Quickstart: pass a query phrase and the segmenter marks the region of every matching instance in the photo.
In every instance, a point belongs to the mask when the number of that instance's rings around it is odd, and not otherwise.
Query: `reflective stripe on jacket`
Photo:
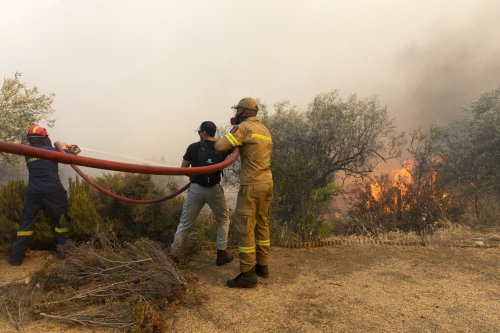
[[[270,164],[272,149],[272,138],[270,133],[266,126],[256,117],[248,117],[245,121],[233,127],[230,132],[216,142],[215,146],[215,150],[226,151],[238,146],[240,147],[241,164],[240,185],[256,184],[263,183],[272,183],[272,174]]]

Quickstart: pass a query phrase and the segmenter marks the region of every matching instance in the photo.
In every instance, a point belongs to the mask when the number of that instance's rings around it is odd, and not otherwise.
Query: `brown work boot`
[[[266,265],[261,265],[257,264],[255,267],[255,272],[257,276],[264,278],[269,278],[269,273],[268,266]]]
[[[225,250],[217,250],[217,254],[216,265],[219,266],[225,265],[227,263],[231,262],[233,259],[233,255]]]
[[[257,286],[258,280],[257,282],[257,277],[255,271],[255,267],[252,268],[252,269],[246,272],[242,272],[235,278],[226,282],[227,286],[231,288],[253,288]]]

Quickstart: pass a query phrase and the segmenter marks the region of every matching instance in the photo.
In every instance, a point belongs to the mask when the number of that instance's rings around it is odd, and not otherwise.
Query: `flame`
[[[414,162],[407,160],[400,169],[395,170],[391,172],[393,180],[392,185],[387,189],[382,189],[379,183],[375,182],[370,185],[371,196],[375,202],[380,202],[383,196],[389,200],[384,203],[384,213],[389,213],[398,210],[398,211],[410,209],[410,203],[402,201],[406,194],[410,191],[409,187],[413,182],[412,171],[414,167]]]
[[[414,167],[414,163],[408,160],[403,163],[403,167],[399,169],[392,171],[394,184],[395,189],[397,190],[399,195],[403,196],[409,191],[408,186],[413,183],[413,177],[411,172]],[[382,189],[378,183],[371,183],[370,185],[371,195],[376,202],[379,202],[382,196]],[[394,198],[394,203],[396,204],[398,198]]]
[[[427,178],[420,183],[418,189],[414,184],[414,180],[413,175],[416,167],[414,162],[408,160],[403,163],[401,168],[393,170],[388,175],[392,182],[386,178],[383,178],[370,184],[370,196],[366,202],[366,207],[381,210],[388,214],[395,213],[399,214],[406,211],[411,211],[412,207],[417,203],[415,198],[421,195],[429,194],[436,200],[450,201],[450,194],[439,190],[436,186],[440,174],[435,170],[431,170]]]
[[[401,168],[395,172],[394,178],[394,182],[399,186],[400,185],[404,185],[413,183],[413,177],[411,172],[414,168],[414,162],[407,160],[403,163],[403,164],[402,168]]]
[[[380,185],[377,183],[372,183],[371,185],[370,183],[371,194],[375,201],[380,201],[382,193],[381,190]]]
[[[436,183],[438,175],[438,172],[436,170],[432,170],[431,173],[431,181],[432,183]]]

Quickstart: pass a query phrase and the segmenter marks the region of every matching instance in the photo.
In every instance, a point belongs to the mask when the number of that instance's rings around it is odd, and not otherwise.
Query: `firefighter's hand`
[[[67,144],[62,141],[58,141],[54,144],[60,146],[63,150],[67,151],[76,155],[80,153],[81,152],[80,148],[76,145],[72,144]]]
[[[76,155],[78,155],[81,151],[81,150],[77,145],[73,144],[66,144],[66,146],[67,150],[68,150],[72,153]]]
[[[62,141],[56,141],[54,144],[54,146],[60,146],[63,150],[67,150],[67,146],[66,143],[65,143]]]

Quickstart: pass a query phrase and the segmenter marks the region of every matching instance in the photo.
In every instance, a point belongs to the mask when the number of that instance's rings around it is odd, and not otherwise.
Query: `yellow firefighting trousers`
[[[264,184],[245,185],[241,185],[238,194],[235,215],[236,213],[235,229],[239,248],[240,268],[242,272],[249,271],[256,263],[260,265],[268,265],[268,260],[270,249],[269,214],[269,208],[272,197],[273,187],[273,183],[262,183]]]

